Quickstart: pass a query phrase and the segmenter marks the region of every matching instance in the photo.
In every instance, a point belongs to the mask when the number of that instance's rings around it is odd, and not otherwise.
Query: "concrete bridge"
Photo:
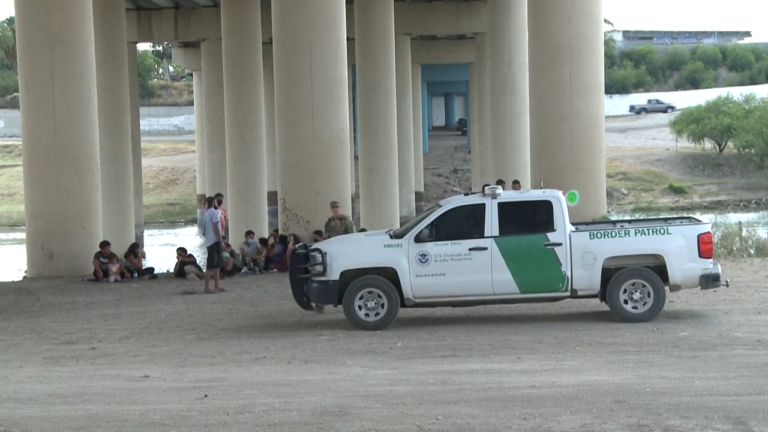
[[[545,186],[581,192],[581,204],[570,211],[575,220],[589,220],[606,213],[604,140],[602,0],[393,1],[389,0],[94,0],[15,0],[23,140],[28,276],[33,277],[81,275],[90,272],[86,255],[105,237],[120,251],[144,233],[136,42],[173,42],[174,61],[194,71],[198,199],[222,191],[227,199],[233,237],[249,229],[268,232],[268,205],[278,207],[281,225],[302,236],[323,225],[328,215],[328,203],[335,199],[351,210],[354,196],[354,152],[359,152],[360,224],[369,230],[390,228],[415,215],[423,196],[423,156],[430,109],[425,98],[437,64],[466,65],[473,189],[500,179],[519,179],[525,187]],[[446,91],[450,105],[452,89],[438,86]]]

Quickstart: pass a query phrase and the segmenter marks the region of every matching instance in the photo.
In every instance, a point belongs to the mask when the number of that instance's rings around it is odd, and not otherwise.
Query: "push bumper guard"
[[[318,265],[322,265],[324,275],[328,265],[325,261],[325,255],[318,249],[312,249],[303,243],[296,246],[293,250],[290,257],[289,272],[289,278],[293,297],[297,304],[303,309],[309,311],[314,311],[314,304],[323,305],[338,305],[338,300],[339,282],[326,280],[318,281],[310,279],[312,276],[310,268]],[[310,264],[310,252],[320,252],[321,259],[321,263]]]

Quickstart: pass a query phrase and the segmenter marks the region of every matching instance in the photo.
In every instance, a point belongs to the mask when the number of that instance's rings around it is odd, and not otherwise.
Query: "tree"
[[[714,73],[706,68],[702,62],[698,61],[694,61],[689,63],[683,68],[679,77],[675,80],[674,87],[678,90],[687,90],[709,88],[713,88],[715,85],[715,78]]]
[[[737,124],[734,139],[734,145],[738,153],[756,166],[761,169],[768,167],[768,99],[762,99],[758,100],[754,95],[748,95],[741,101],[744,106],[741,119]]]
[[[749,47],[742,45],[735,44],[728,47],[726,53],[726,65],[730,71],[739,72],[743,72],[748,70],[755,66],[756,62],[754,55]]]
[[[674,46],[663,50],[661,60],[663,68],[667,73],[675,71],[680,71],[684,66],[690,62],[691,56],[690,50],[687,48],[678,46]]]
[[[719,48],[715,46],[707,45],[701,45],[697,47],[695,52],[694,59],[699,61],[703,63],[707,68],[714,71],[718,69],[722,64],[723,58]]]
[[[685,139],[689,142],[703,146],[709,141],[718,154],[722,154],[730,142],[735,138],[737,124],[744,112],[744,105],[729,94],[711,100],[702,105],[686,109],[669,122],[670,132],[677,138]]]
[[[2,55],[3,59],[10,63],[10,69],[16,72],[17,68],[16,36],[15,17],[11,16],[0,22],[0,55]]]
[[[155,88],[150,85],[150,82],[156,79],[156,73],[160,60],[155,57],[151,51],[147,50],[139,50],[137,55],[138,71],[139,97],[143,99],[149,99],[154,97],[156,93]]]
[[[604,38],[604,66],[606,71],[611,68],[619,64],[619,58],[617,50],[617,43],[615,39],[611,37],[606,35]]]
[[[648,45],[634,48],[634,49],[623,51],[619,56],[622,62],[625,60],[631,61],[635,68],[645,67],[649,75],[653,78],[654,82],[659,82],[663,76],[661,64],[656,48],[653,46]]]
[[[171,44],[167,43],[160,44],[152,44],[151,52],[155,57],[161,61],[164,79],[167,81],[171,81],[170,64],[172,57],[172,52],[173,48]]]

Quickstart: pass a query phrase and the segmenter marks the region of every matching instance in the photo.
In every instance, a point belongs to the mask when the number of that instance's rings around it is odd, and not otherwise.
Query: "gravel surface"
[[[756,260],[724,265],[734,286],[714,292],[686,291],[669,295],[666,309],[653,323],[630,325],[616,323],[605,306],[592,299],[551,304],[485,307],[462,309],[404,310],[389,331],[368,333],[351,329],[339,309],[329,308],[325,315],[303,312],[292,302],[285,275],[243,276],[224,281],[229,293],[182,295],[184,288],[202,288],[200,283],[169,279],[108,285],[68,280],[39,280],[0,285],[0,431],[90,430],[183,431],[201,430],[338,431],[492,431],[521,430],[550,431],[768,431],[768,262]]]

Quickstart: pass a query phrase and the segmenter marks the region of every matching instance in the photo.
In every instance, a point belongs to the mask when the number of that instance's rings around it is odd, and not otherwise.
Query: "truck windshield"
[[[417,226],[424,220],[428,217],[438,209],[441,207],[437,204],[423,212],[407,223],[401,227],[397,229],[392,232],[392,239],[402,239]]]

